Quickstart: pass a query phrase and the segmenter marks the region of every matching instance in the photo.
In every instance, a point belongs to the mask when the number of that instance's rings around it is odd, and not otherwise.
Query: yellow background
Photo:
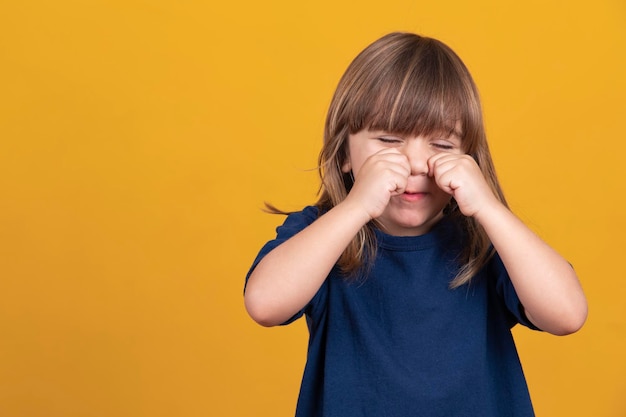
[[[63,0],[2,2],[0,6],[0,417],[148,416],[292,416],[307,347],[304,321],[285,328],[263,329],[247,318],[242,301],[243,278],[255,254],[283,219],[260,212],[264,200],[290,210],[314,201],[318,181],[314,170],[326,108],[339,77],[353,56],[377,37],[394,30],[408,30],[440,38],[457,51],[473,73],[482,95],[488,134],[498,171],[514,211],[576,266],[590,301],[590,317],[584,330],[565,339],[516,328],[515,333],[538,416],[626,417],[625,196],[626,162],[626,6],[623,0],[529,2],[471,1],[232,1]]]

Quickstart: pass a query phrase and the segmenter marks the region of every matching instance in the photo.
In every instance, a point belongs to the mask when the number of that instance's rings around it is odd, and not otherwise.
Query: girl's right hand
[[[254,320],[265,326],[274,326],[285,322],[306,306],[316,294],[346,248],[364,225],[384,212],[392,196],[403,193],[407,185],[410,172],[408,159],[396,149],[375,149],[372,153],[362,152],[350,159],[343,168],[343,173],[352,171],[355,178],[354,184],[346,199],[326,212],[306,227],[270,251],[258,264],[249,277],[245,293],[245,303],[247,311]]]
[[[359,167],[352,161],[352,172],[354,176],[354,184],[346,200],[362,207],[371,220],[380,216],[386,209],[391,197],[404,193],[411,170],[408,158],[397,149],[387,148],[372,154]]]

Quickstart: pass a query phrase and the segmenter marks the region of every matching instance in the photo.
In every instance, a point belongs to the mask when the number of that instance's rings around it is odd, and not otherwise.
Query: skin
[[[342,168],[346,172],[352,171],[355,178],[354,185],[346,199],[299,233],[273,250],[259,263],[249,279],[245,295],[245,305],[251,317],[261,325],[272,326],[280,324],[291,317],[312,299],[345,248],[361,227],[375,218],[385,233],[400,236],[414,236],[426,233],[443,217],[442,210],[453,196],[462,213],[475,218],[484,228],[501,258],[529,318],[536,326],[552,334],[561,335],[573,333],[582,327],[587,317],[587,302],[575,272],[563,258],[527,227],[494,196],[474,159],[464,153],[458,135],[403,137],[383,132],[364,130],[348,136],[348,159]]]

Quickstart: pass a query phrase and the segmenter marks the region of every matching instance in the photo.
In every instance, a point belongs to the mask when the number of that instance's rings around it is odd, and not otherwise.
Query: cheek
[[[374,152],[369,149],[357,148],[353,146],[349,148],[348,156],[345,163],[342,165],[342,169],[345,173],[352,172],[354,176],[357,176],[359,172],[368,159]]]
[[[356,177],[360,171],[364,161],[358,157],[360,156],[358,155],[353,155],[344,165],[345,169],[347,169],[347,170],[343,172],[349,173],[350,172]]]

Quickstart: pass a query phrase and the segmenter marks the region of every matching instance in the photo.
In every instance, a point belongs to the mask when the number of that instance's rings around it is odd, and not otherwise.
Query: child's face
[[[463,153],[460,137],[454,133],[450,134],[410,137],[369,130],[365,129],[349,136],[348,143],[348,160],[343,167],[344,172],[352,171],[357,182],[359,178],[359,173],[367,160],[376,153],[393,149],[405,156],[410,168],[410,174],[407,180],[405,192],[399,195],[392,196],[382,215],[377,219],[386,233],[398,236],[415,236],[427,233],[443,216],[443,209],[449,202],[451,197],[436,185],[432,176],[429,176],[428,159],[440,152]],[[368,169],[369,165],[364,168]]]

